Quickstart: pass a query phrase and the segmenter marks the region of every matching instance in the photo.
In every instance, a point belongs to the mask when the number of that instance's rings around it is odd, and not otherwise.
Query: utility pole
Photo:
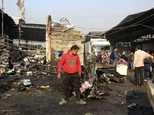
[[[2,39],[4,37],[3,32],[4,34],[3,29],[3,19],[4,21],[3,17],[4,19],[3,14],[3,0],[2,1]]]
[[[21,34],[21,19],[19,19],[19,44],[18,44],[20,48],[20,44]]]

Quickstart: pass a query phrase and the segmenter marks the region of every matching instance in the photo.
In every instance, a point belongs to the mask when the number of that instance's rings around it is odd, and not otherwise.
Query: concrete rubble
[[[16,47],[12,48],[6,48],[2,50],[1,58],[0,63],[2,77],[4,75],[14,75],[16,74],[21,75],[26,74],[27,76],[31,75],[35,75],[35,76],[39,74],[57,74],[57,70],[55,66],[50,66],[50,64],[47,64],[46,59],[45,53],[43,54],[44,53],[40,54],[41,50],[31,51],[25,51],[21,50]]]

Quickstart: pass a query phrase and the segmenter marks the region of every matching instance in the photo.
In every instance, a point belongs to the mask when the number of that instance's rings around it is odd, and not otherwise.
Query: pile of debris
[[[99,82],[103,82],[112,83],[110,82],[124,83],[124,75],[120,75],[115,69],[115,66],[111,65],[104,65],[97,67],[97,69],[96,74],[97,72]]]
[[[18,90],[23,91],[21,90],[25,90],[27,86],[32,86],[31,79],[30,79],[26,76],[30,76],[38,78],[40,76],[49,76],[52,74],[53,74],[57,75],[58,71],[57,73],[58,67],[56,66],[51,66],[46,60],[46,53],[44,49],[35,50],[31,51],[24,51],[17,47],[18,46],[13,46],[9,47],[9,46],[2,49],[1,50],[1,58],[0,62],[1,72],[2,76],[6,76],[15,75],[19,76],[22,75],[27,77],[23,79],[19,82],[18,86]],[[108,95],[108,91],[106,87],[103,88],[105,89],[100,91],[98,87],[98,83],[107,82],[107,83],[111,83],[111,81],[121,83],[125,82],[124,81],[124,77],[119,74],[114,70],[114,66],[108,65],[99,65],[99,66],[95,64],[86,64],[82,74],[81,81],[81,88],[80,88],[82,95],[83,98],[92,98],[99,99],[103,98],[104,95]],[[73,94],[74,89],[73,84],[72,82],[70,85],[68,96],[69,95],[70,98]]]
[[[32,75],[35,76],[42,74],[44,75],[47,74],[57,74],[57,67],[55,66],[49,66],[51,65],[46,62],[46,56],[45,51],[41,49],[39,50],[28,51],[24,51],[19,48],[16,46],[12,46],[10,47],[6,47],[2,49],[1,50],[0,66],[1,74],[2,76],[15,75],[15,74],[22,75],[24,74],[28,76]]]
[[[119,74],[119,73],[115,71],[115,66],[111,65],[106,65],[102,64],[100,65],[89,63],[85,66],[84,71],[84,77],[82,77],[81,87],[80,89],[83,97],[86,98],[92,98],[99,99],[103,98],[104,95],[108,95],[108,88],[105,86],[101,86],[103,87],[103,91],[101,88],[101,91],[99,90],[98,85],[101,83],[110,83],[114,82],[119,83],[124,83],[124,76]],[[69,86],[72,87],[72,85]]]

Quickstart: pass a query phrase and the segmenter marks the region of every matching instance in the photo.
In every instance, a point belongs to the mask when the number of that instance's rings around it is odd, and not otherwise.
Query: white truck
[[[101,39],[91,38],[89,41],[85,42],[85,54],[90,53],[91,55],[94,51],[97,55],[98,52],[103,52],[101,53],[106,52],[111,52],[111,47],[109,41],[108,41],[105,39]]]

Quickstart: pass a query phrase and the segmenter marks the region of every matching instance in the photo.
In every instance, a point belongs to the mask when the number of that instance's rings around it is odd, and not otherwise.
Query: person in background
[[[96,62],[98,63],[102,63],[102,57],[101,52],[98,52],[98,54],[96,58]]]
[[[103,64],[104,62],[107,66],[109,63],[109,57],[106,51],[103,55]]]
[[[60,56],[60,52],[58,51],[56,55],[56,57],[60,57],[59,54]]]
[[[92,63],[96,63],[96,55],[94,51],[92,56],[91,54]]]
[[[91,61],[91,57],[90,53],[87,53],[86,58],[86,63],[92,62]]]
[[[118,52],[117,57],[121,57],[122,55],[123,54],[119,53]]]
[[[126,56],[127,54],[127,57],[130,55],[132,51],[130,50],[128,50]]]
[[[128,61],[130,70],[134,71],[133,70],[133,65],[134,57],[134,53],[132,52],[130,52],[128,57]]]
[[[154,77],[154,52],[152,52],[152,71]]]
[[[128,61],[128,58],[126,56],[126,51],[123,51],[121,57],[123,59],[126,61]]]
[[[117,52],[118,48],[116,47],[114,47],[112,52],[110,56],[109,55],[110,63],[110,64],[114,65],[116,59],[120,59],[117,57]]]
[[[147,57],[146,59],[145,57],[144,64],[144,81],[147,81],[147,74],[148,72],[151,80],[152,77],[152,72],[151,74],[152,70],[151,71],[152,63],[152,58],[151,57]]]
[[[137,88],[139,85],[139,77],[140,79],[140,86],[143,87],[143,78],[144,64],[144,59],[151,56],[149,55],[151,54],[146,53],[146,52],[141,50],[141,46],[137,45],[136,48],[136,50],[134,56],[133,68],[135,71],[135,80]]]
[[[67,104],[68,98],[68,93],[71,80],[72,81],[73,81],[76,97],[76,104],[86,105],[85,104],[87,103],[81,99],[80,98],[80,84],[81,70],[81,66],[79,56],[77,55],[79,48],[77,45],[73,45],[69,51],[68,49],[68,52],[64,54],[63,54],[58,67],[58,73],[57,78],[60,79],[61,77],[61,69],[63,65],[64,74],[63,77],[63,98],[61,102],[60,101],[59,105]]]

